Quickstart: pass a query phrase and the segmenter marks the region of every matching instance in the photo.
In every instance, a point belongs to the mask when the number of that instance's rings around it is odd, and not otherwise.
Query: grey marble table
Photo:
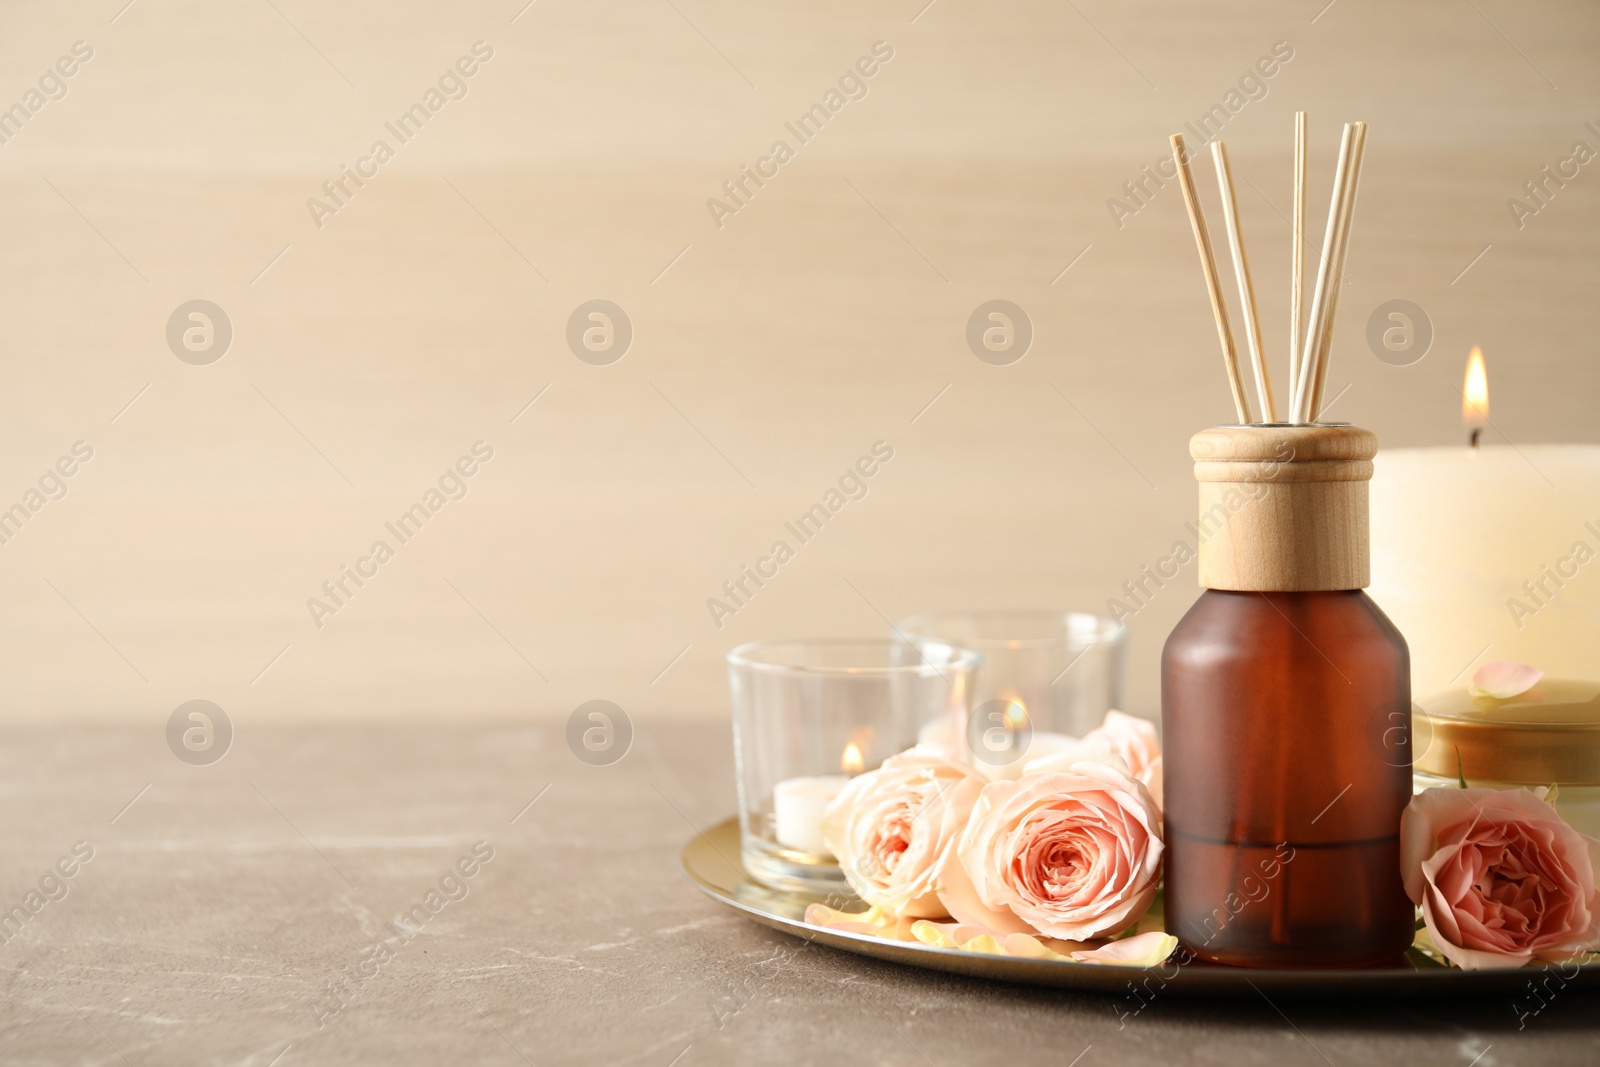
[[[0,745],[0,905],[7,910],[0,949],[0,1063],[223,1064],[403,1063],[692,1065],[709,1063],[948,1064],[1455,1064],[1600,1063],[1600,1000],[1569,992],[1522,1026],[1507,1000],[1348,1004],[1158,1000],[1130,1019],[1109,999],[921,973],[809,946],[736,917],[702,896],[679,871],[678,850],[695,831],[734,810],[729,735],[720,726],[641,724],[628,755],[610,767],[585,766],[567,749],[561,723],[240,727],[228,754],[207,767],[176,760],[160,730],[63,726],[7,730]]]

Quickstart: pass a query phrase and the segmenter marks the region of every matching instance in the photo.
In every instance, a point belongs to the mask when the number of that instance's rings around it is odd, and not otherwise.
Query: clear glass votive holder
[[[1006,778],[1005,767],[1019,772],[1024,761],[1047,755],[1100,725],[1107,710],[1122,706],[1128,627],[1119,621],[1089,613],[1004,610],[931,613],[904,619],[895,633],[924,650],[924,655],[945,654],[954,647],[980,652],[985,662],[973,696],[971,717],[923,728],[922,742],[936,743]]]
[[[982,656],[974,651],[947,646],[925,650],[905,642],[885,639],[827,639],[761,642],[741,646],[728,654],[743,864],[751,878],[779,890],[825,895],[850,892],[840,867],[821,839],[822,812],[852,776],[877,767],[884,759],[916,744],[920,732],[929,724],[966,718]]]

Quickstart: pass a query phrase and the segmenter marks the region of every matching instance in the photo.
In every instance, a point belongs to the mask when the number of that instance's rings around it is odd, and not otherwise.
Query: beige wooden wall
[[[226,707],[240,729],[278,717],[564,715],[581,700],[605,696],[637,716],[727,714],[722,654],[755,637],[882,632],[885,617],[963,606],[1045,605],[1097,609],[1175,540],[1193,510],[1186,438],[1230,412],[1180,197],[1171,185],[1117,221],[1107,203],[1163,153],[1167,137],[1241,89],[1226,125],[1276,366],[1285,358],[1291,113],[1312,112],[1312,219],[1324,213],[1339,122],[1360,117],[1373,126],[1331,377],[1335,411],[1398,445],[1456,441],[1463,355],[1476,342],[1488,350],[1496,432],[1513,441],[1599,440],[1600,166],[1585,166],[1519,227],[1506,202],[1581,140],[1600,150],[1600,12],[1585,3],[1472,2],[1235,4],[894,2],[778,4],[683,0],[309,3],[305,0],[67,0],[0,7],[0,106],[59,90],[0,147],[0,508],[25,501],[47,469],[82,440],[94,453],[0,550],[0,708],[7,717],[111,716],[160,723],[178,702],[201,696]],[[720,629],[705,605],[878,440],[894,455],[831,523]],[[1153,714],[1160,643],[1194,596],[1192,568],[1135,617],[1130,706]],[[1408,368],[1380,363],[1363,338],[1373,308],[1401,297],[1424,307],[1436,331],[1431,353]],[[968,315],[991,298],[1020,304],[1036,332],[1027,356],[1008,367],[981,363],[964,339]],[[567,318],[592,298],[622,306],[635,334],[620,362],[594,367],[568,350]],[[166,342],[168,316],[193,299],[214,301],[233,324],[230,349],[209,366],[181,362]],[[408,544],[384,531],[480,440],[494,453]],[[306,602],[382,538],[395,552],[318,627]],[[306,203],[382,138],[394,155],[317,226]],[[821,101],[877,42],[881,57],[819,133],[803,144],[784,127]],[[404,144],[385,129],[481,42],[479,61]],[[794,155],[732,215],[706,204],[782,139]],[[81,40],[93,55],[58,83],[46,73]],[[1277,47],[1272,77],[1240,81]]]

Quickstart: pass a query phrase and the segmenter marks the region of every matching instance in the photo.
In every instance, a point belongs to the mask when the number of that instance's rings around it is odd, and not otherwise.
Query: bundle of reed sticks
[[[1322,410],[1334,319],[1352,223],[1367,126],[1364,122],[1345,123],[1317,275],[1311,294],[1309,322],[1304,317],[1304,280],[1306,113],[1297,112],[1295,130],[1294,200],[1289,361],[1289,402],[1287,423],[1302,425],[1314,422]],[[1174,134],[1170,140],[1181,187],[1192,226],[1217,327],[1225,367],[1240,425],[1280,423],[1262,341],[1254,288],[1239,221],[1237,203],[1225,144],[1220,139],[1211,143],[1238,290],[1261,418],[1256,420],[1239,366],[1239,358],[1204,213],[1198,199],[1182,135]]]

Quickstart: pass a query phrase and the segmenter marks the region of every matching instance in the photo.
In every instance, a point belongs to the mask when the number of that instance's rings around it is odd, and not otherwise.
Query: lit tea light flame
[[[1485,365],[1481,348],[1475,345],[1470,352],[1464,379],[1462,416],[1464,425],[1469,433],[1469,443],[1475,450],[1478,446],[1481,431],[1488,421],[1489,397]]]
[[[1013,730],[1019,729],[1028,722],[1028,716],[1025,705],[1018,697],[1006,697],[1007,705],[1004,714],[1005,719]]]
[[[850,775],[860,774],[864,768],[864,762],[860,747],[852,740],[846,746],[841,757],[840,765],[843,772]]]

